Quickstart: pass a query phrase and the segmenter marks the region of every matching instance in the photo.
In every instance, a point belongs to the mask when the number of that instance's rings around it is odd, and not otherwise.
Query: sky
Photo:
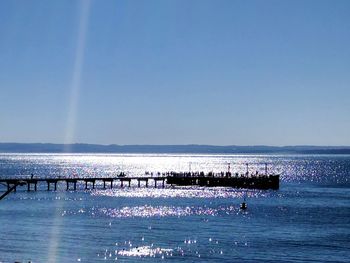
[[[200,144],[225,145],[350,145],[350,1],[332,0],[253,1],[197,0],[124,1],[120,0],[88,1],[2,0],[0,4],[0,142],[92,143],[103,144]]]

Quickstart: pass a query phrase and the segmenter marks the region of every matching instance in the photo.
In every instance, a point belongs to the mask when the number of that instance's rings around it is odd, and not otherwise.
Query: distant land
[[[203,145],[197,145],[193,144],[189,145],[115,145],[81,144],[83,143],[71,144],[32,143],[0,143],[0,152],[5,153],[184,153],[213,154],[350,154],[350,146],[262,146],[225,146]]]

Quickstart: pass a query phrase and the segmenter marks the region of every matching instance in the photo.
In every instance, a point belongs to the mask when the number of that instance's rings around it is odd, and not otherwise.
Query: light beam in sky
[[[78,108],[79,98],[81,86],[81,79],[84,60],[84,55],[86,40],[89,16],[90,4],[90,0],[82,0],[79,5],[80,10],[79,29],[77,38],[77,42],[73,72],[72,78],[70,86],[70,94],[66,127],[64,141],[65,144],[69,144],[74,142],[75,133],[77,116],[78,112]],[[66,149],[67,152],[70,149]]]

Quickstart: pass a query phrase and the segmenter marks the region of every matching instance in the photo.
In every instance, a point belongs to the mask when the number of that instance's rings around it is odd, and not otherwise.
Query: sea
[[[151,181],[146,189],[143,181],[140,189],[134,181],[130,187],[121,187],[119,182],[115,182],[113,188],[103,189],[103,182],[97,182],[95,189],[85,190],[85,184],[78,184],[77,191],[66,191],[66,183],[59,183],[57,191],[47,191],[46,183],[39,184],[38,191],[26,191],[26,186],[19,187],[15,193],[11,193],[0,201],[0,262],[193,262],[350,262],[350,155],[225,155],[187,154],[0,154],[0,178],[29,177],[33,174],[34,178],[47,177],[115,177],[123,171],[128,176],[145,176],[146,172],[155,176],[169,171],[246,172],[247,164],[250,173],[265,173],[264,163],[268,163],[268,173],[280,174],[280,190],[252,190],[217,187],[204,187],[156,186]],[[246,210],[240,210],[240,204],[245,198],[248,206]],[[0,184],[0,195],[7,190],[6,186]]]

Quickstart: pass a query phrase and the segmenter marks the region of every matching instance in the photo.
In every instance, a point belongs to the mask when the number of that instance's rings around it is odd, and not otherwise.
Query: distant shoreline
[[[228,146],[202,145],[197,145],[193,144],[189,145],[112,145],[86,144],[81,143],[73,144],[63,144],[41,143],[0,143],[0,153],[127,153],[159,154],[163,153],[176,154],[350,154],[350,146],[238,146],[234,145]]]

